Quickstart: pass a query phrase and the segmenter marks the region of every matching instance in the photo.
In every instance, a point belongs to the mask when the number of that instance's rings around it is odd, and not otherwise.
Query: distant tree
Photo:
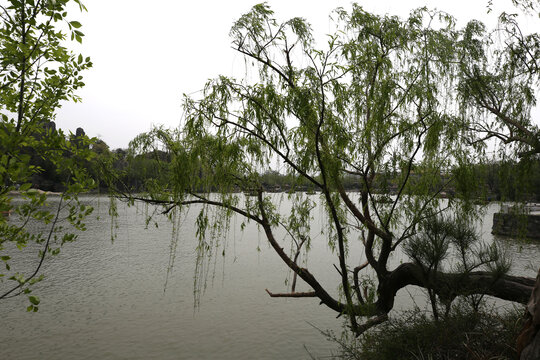
[[[93,151],[98,154],[105,154],[109,152],[110,152],[109,147],[103,140],[99,139],[92,144],[92,151]]]
[[[57,254],[64,243],[75,240],[76,236],[72,231],[66,231],[60,221],[66,219],[77,229],[84,229],[83,217],[93,210],[78,201],[77,194],[91,187],[93,182],[88,178],[82,164],[92,156],[87,146],[75,146],[63,132],[51,126],[57,110],[65,100],[79,101],[76,90],[83,86],[82,72],[92,66],[90,60],[67,49],[64,44],[66,36],[81,43],[83,34],[80,30],[81,24],[77,21],[68,21],[66,9],[69,3],[76,3],[82,11],[86,9],[79,0],[2,0],[0,4],[0,196],[0,259],[5,269],[0,270],[0,300],[26,293],[30,302],[28,310],[38,311],[39,297],[30,294],[32,285],[43,278],[39,271],[46,256]],[[51,207],[47,194],[33,189],[32,179],[46,170],[62,177],[64,192],[55,206]],[[19,264],[12,262],[10,254],[28,246],[34,249],[40,260],[35,269],[21,269]],[[49,231],[42,233],[35,233],[26,227],[32,220],[48,225]],[[79,142],[89,144],[88,137],[80,137]],[[24,201],[13,201],[19,195]]]
[[[473,230],[478,213],[469,200],[478,190],[473,164],[481,154],[482,144],[471,140],[471,116],[462,112],[464,96],[455,89],[463,85],[464,59],[471,57],[479,40],[485,44],[480,23],[472,22],[464,30],[456,29],[454,19],[445,13],[416,10],[406,19],[370,14],[355,4],[350,12],[340,9],[335,13],[336,29],[323,50],[315,48],[309,25],[299,17],[279,24],[267,5],[256,6],[236,22],[231,31],[234,49],[245,56],[249,74],[244,81],[222,76],[207,83],[201,100],[185,98],[186,124],[179,133],[156,129],[132,143],[134,150],[145,153],[156,147],[165,148],[171,155],[171,162],[163,168],[169,176],[156,178],[156,183],[145,196],[125,195],[131,200],[140,200],[163,206],[166,213],[188,206],[201,205],[196,224],[201,256],[212,252],[208,236],[227,228],[226,223],[235,215],[257,224],[275,252],[292,272],[309,286],[309,291],[297,292],[293,284],[289,292],[269,295],[277,297],[313,297],[337,313],[348,317],[351,329],[356,335],[386,320],[399,290],[412,285],[426,289],[436,319],[447,313],[455,297],[480,297],[487,295],[521,303],[528,301],[535,279],[508,275],[509,264],[494,244],[484,244]],[[276,198],[264,193],[261,174],[272,170],[277,159],[281,165],[280,172],[307,182],[320,193],[320,202],[328,221],[322,237],[313,238],[311,211],[317,202],[301,193],[290,192],[291,208],[287,214],[280,213]],[[301,258],[314,246],[330,247],[335,253],[336,267],[324,270],[335,272],[339,295],[318,281],[317,274],[302,266]],[[394,267],[390,262],[392,255],[404,251],[411,260]],[[346,191],[343,182],[357,180],[358,195]],[[377,192],[389,193],[391,188],[395,193],[390,202],[377,200]],[[233,193],[234,189],[256,192],[257,197],[243,197]],[[439,195],[452,189],[456,196],[450,200],[441,200]],[[351,253],[353,241],[362,244],[361,253]],[[393,174],[392,181],[377,181],[379,174]],[[507,88],[516,84],[503,83]]]

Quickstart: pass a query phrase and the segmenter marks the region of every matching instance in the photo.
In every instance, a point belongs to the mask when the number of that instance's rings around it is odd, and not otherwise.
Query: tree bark
[[[395,296],[398,290],[410,285],[414,285],[434,290],[440,298],[451,300],[457,296],[476,294],[484,294],[511,301],[526,304],[535,284],[535,279],[508,275],[495,275],[489,272],[449,273],[434,271],[428,272],[419,265],[414,263],[405,263],[389,273],[385,278],[379,280],[379,298],[377,302],[377,309],[381,312],[388,312],[393,308]]]
[[[536,334],[534,338],[531,342],[522,352],[520,356],[520,360],[536,360],[540,359],[540,330],[539,332],[537,328],[536,330]]]
[[[540,359],[540,268],[539,270],[534,288],[530,296],[525,317],[525,324],[517,340],[517,349],[520,360],[536,360]]]

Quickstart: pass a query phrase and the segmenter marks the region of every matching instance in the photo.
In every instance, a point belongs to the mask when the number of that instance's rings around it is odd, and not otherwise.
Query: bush
[[[472,359],[476,360],[493,359],[517,359],[515,341],[522,327],[522,309],[517,309],[500,313],[486,309],[476,312],[463,305],[452,310],[448,316],[438,321],[433,320],[430,315],[418,311],[408,312],[396,318],[392,318],[388,321],[357,339],[351,339],[350,335],[343,335],[340,339],[332,333],[324,333],[330,340],[339,344],[338,352],[332,355],[334,359],[390,360],[401,359],[421,360]]]

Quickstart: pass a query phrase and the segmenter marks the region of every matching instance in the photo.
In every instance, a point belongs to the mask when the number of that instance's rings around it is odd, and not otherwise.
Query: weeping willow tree
[[[475,116],[475,120],[470,123],[471,135],[477,135],[474,142],[483,142],[488,139],[495,138],[506,144],[514,145],[513,151],[521,158],[526,158],[540,153],[540,130],[538,126],[538,119],[531,118],[531,110],[536,104],[536,96],[540,82],[540,33],[526,34],[519,26],[517,14],[502,13],[500,17],[497,31],[490,37],[484,36],[485,28],[481,23],[471,22],[468,27],[470,35],[470,48],[461,61],[462,79],[459,90],[468,107]],[[538,16],[539,5],[533,6],[534,2],[531,2],[529,11]],[[503,42],[504,46],[492,46],[495,41]]]
[[[517,155],[521,166],[528,169],[533,161],[538,161],[540,153],[540,136],[539,119],[531,117],[531,110],[535,107],[540,83],[540,33],[527,34],[521,28],[516,14],[502,13],[499,18],[498,28],[492,37],[483,37],[485,30],[482,24],[475,22],[470,24],[471,46],[461,62],[462,80],[458,89],[467,108],[474,115],[474,120],[468,123],[471,133],[470,143],[483,143],[489,139],[497,139],[507,147],[512,147],[512,154]],[[522,359],[536,359],[540,351],[539,315],[539,304],[540,274],[527,305],[524,326],[517,342],[518,356]],[[535,17],[540,17],[540,5],[537,1],[521,0],[513,0],[513,3]],[[495,40],[503,45],[496,47],[492,46]],[[524,191],[523,187],[517,191]]]
[[[234,24],[231,33],[233,48],[245,57],[246,76],[243,80],[223,76],[207,82],[201,98],[185,98],[185,123],[179,131],[154,130],[132,141],[132,150],[146,153],[157,149],[169,153],[171,161],[162,163],[162,173],[146,183],[147,194],[135,196],[123,190],[125,197],[162,206],[166,214],[199,204],[200,213],[196,222],[200,248],[210,252],[209,229],[224,230],[234,216],[256,224],[275,253],[294,274],[293,286],[285,293],[268,293],[275,297],[313,297],[337,313],[348,317],[352,331],[358,334],[386,320],[399,290],[414,284],[427,290],[436,317],[442,303],[448,309],[456,297],[486,295],[521,303],[527,302],[535,280],[508,275],[509,264],[494,245],[484,243],[473,230],[477,212],[470,202],[476,186],[471,165],[482,153],[482,143],[471,141],[471,111],[463,111],[474,104],[456,90],[464,84],[464,60],[476,55],[477,39],[484,31],[474,24],[458,30],[451,15],[421,9],[412,12],[407,19],[369,14],[356,4],[350,12],[339,8],[335,13],[335,31],[321,50],[316,47],[310,27],[303,19],[295,18],[280,24],[268,6],[261,4],[254,7]],[[316,246],[331,248],[336,265],[322,271],[335,273],[335,288],[324,288],[316,274],[299,261],[299,255]],[[279,205],[262,185],[261,174],[276,169],[290,179],[290,210],[285,215],[279,211]],[[316,203],[322,204],[327,222],[322,237],[312,238],[312,210]],[[318,191],[319,199],[294,192],[303,183]],[[342,182],[352,177],[357,183],[358,193],[346,192]],[[409,255],[410,261],[396,265],[391,262],[393,255],[401,252]],[[305,292],[296,292],[296,279],[301,279],[310,289]],[[360,243],[361,253],[352,252],[354,242]],[[441,199],[444,194],[452,194],[452,199]],[[382,201],[380,194],[391,194]]]

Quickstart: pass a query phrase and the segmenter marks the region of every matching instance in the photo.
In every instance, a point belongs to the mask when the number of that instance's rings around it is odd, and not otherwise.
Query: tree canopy
[[[486,148],[477,132],[484,130],[486,136],[511,141],[514,135],[528,137],[522,144],[524,153],[536,146],[530,112],[536,97],[538,73],[533,66],[540,43],[536,34],[521,37],[513,29],[513,16],[503,14],[501,20],[510,30],[499,34],[510,40],[499,48],[481,22],[473,21],[462,29],[457,28],[453,17],[443,12],[417,9],[407,19],[371,14],[355,3],[350,11],[339,9],[333,14],[335,30],[321,49],[315,44],[309,24],[301,17],[278,23],[267,4],[260,4],[236,21],[231,31],[233,48],[246,58],[246,76],[243,80],[224,76],[208,81],[200,98],[184,98],[185,124],[177,132],[158,128],[133,140],[132,151],[142,153],[158,150],[168,153],[171,161],[162,163],[159,175],[146,181],[147,194],[134,196],[127,188],[119,191],[131,201],[140,200],[160,205],[166,214],[200,203],[198,222],[199,252],[209,251],[208,236],[226,228],[233,215],[257,224],[283,263],[310,287],[310,292],[296,292],[294,281],[289,292],[270,296],[314,297],[329,308],[349,317],[352,331],[358,334],[387,319],[398,290],[414,284],[427,290],[436,318],[441,309],[450,307],[456,297],[492,296],[521,303],[527,302],[535,280],[506,274],[510,266],[495,244],[486,244],[474,230],[477,211],[470,200],[476,189],[474,166]],[[333,248],[337,265],[327,270],[335,272],[340,295],[322,285],[314,274],[298,260],[316,245]],[[277,171],[293,180],[288,197],[292,204],[287,214],[281,213],[275,199],[262,188],[262,174]],[[328,222],[322,238],[312,238],[312,211],[317,201],[323,205]],[[295,191],[294,182],[311,185],[319,194],[319,199]],[[343,180],[352,174],[358,183],[359,193],[346,192]],[[390,260],[394,253],[404,251],[411,260],[394,267]],[[478,121],[479,113],[495,115],[498,127]],[[362,244],[361,254],[350,253],[352,241]],[[392,195],[380,202],[380,193]]]
[[[92,154],[88,147],[90,139],[81,135],[73,141],[54,125],[55,113],[64,101],[80,101],[75,91],[84,86],[81,73],[92,66],[90,59],[74,53],[65,46],[66,36],[81,43],[83,35],[80,22],[69,19],[66,10],[70,0],[8,0],[0,2],[0,200],[0,257],[5,270],[0,271],[0,300],[26,293],[30,302],[28,310],[38,311],[39,298],[31,293],[31,286],[44,278],[39,271],[46,256],[57,254],[63,244],[74,240],[77,236],[62,225],[62,221],[68,221],[75,229],[84,230],[83,218],[93,210],[78,201],[77,194],[93,187],[93,181],[87,177],[86,165]],[[56,182],[57,190],[64,191],[53,208],[47,194],[34,188],[36,180],[45,171]],[[24,269],[13,263],[11,254],[28,246],[39,256],[39,264],[33,269]],[[40,233],[27,229],[32,221],[46,225],[48,230]],[[74,0],[82,12],[86,7],[78,0]]]

